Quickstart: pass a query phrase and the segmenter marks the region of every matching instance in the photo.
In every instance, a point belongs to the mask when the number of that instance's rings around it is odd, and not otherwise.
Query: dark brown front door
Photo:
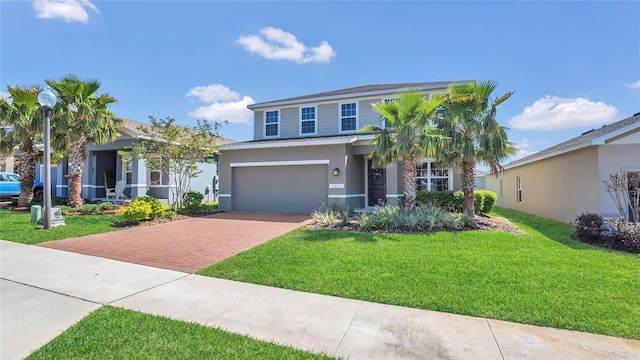
[[[372,206],[384,204],[386,201],[386,173],[385,168],[372,168],[372,161],[368,159],[368,206]]]

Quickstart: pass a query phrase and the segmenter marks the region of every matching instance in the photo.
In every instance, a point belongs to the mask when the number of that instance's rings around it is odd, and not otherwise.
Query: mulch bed
[[[476,218],[477,228],[469,228],[461,231],[470,230],[497,231],[519,234],[527,234],[527,232],[517,227],[507,219],[498,217],[493,217],[486,215],[478,215]],[[440,231],[460,231],[462,230],[451,230],[447,229],[443,230],[420,229],[394,228],[393,229],[368,231],[370,232],[379,233],[383,232],[386,233],[403,233],[407,234],[424,233],[428,233]],[[356,221],[352,221],[347,225],[333,228],[346,230],[361,231]],[[314,223],[312,223],[306,226],[310,229],[317,229],[326,228],[328,227],[320,226]]]

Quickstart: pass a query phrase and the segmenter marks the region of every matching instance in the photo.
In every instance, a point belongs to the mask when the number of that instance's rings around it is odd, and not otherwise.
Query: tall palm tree
[[[374,148],[370,156],[375,165],[389,165],[397,161],[402,161],[404,203],[405,209],[409,212],[415,211],[416,201],[416,168],[425,156],[434,156],[436,150],[444,138],[438,134],[431,121],[431,116],[437,108],[443,104],[444,98],[436,97],[428,100],[420,91],[409,90],[405,89],[397,93],[392,100],[373,104],[373,110],[381,115],[380,125],[369,125],[364,127],[359,131],[375,133]]]
[[[41,89],[34,87],[7,86],[9,98],[0,98],[0,133],[0,153],[9,154],[17,150],[18,155],[16,159],[21,177],[20,192],[18,199],[18,206],[26,206],[33,198],[33,190],[36,162],[40,153],[36,145],[42,142],[43,126],[43,120],[37,96]]]
[[[474,199],[474,173],[476,164],[483,164],[488,166],[495,175],[504,170],[500,162],[504,160],[510,155],[514,154],[516,150],[508,140],[507,128],[499,125],[496,119],[497,106],[511,97],[514,92],[509,92],[492,100],[490,98],[497,87],[497,82],[489,80],[475,82],[451,84],[448,89],[448,99],[445,105],[445,115],[438,121],[438,127],[449,140],[445,149],[439,152],[439,159],[450,166],[459,169],[462,175],[462,187],[464,194],[464,205],[467,215],[471,217],[475,217]]]
[[[87,154],[87,143],[104,144],[114,140],[118,135],[116,126],[124,121],[107,109],[108,105],[116,103],[116,99],[106,94],[97,94],[100,84],[98,80],[82,80],[73,75],[66,75],[58,81],[48,79],[44,81],[57,92],[58,101],[52,112],[52,117],[57,126],[56,134],[65,133],[68,138],[69,168],[69,183],[68,206],[83,206],[82,187],[82,176]]]

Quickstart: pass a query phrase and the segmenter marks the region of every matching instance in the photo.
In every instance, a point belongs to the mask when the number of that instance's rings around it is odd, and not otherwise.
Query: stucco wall
[[[554,157],[508,169],[506,173],[497,178],[490,174],[486,176],[487,189],[498,193],[497,206],[520,211],[567,223],[574,221],[576,216],[584,212],[597,212],[599,208],[598,157],[598,150],[594,146]],[[522,186],[522,202],[517,202],[517,177],[520,177]],[[502,179],[502,188],[499,186]]]

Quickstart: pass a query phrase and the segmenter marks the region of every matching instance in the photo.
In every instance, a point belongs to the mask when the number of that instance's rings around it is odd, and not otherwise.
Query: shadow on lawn
[[[355,242],[370,243],[375,243],[377,240],[374,233],[369,233],[332,229],[315,229],[311,231],[301,231],[298,235],[300,240],[307,241],[324,241],[343,240],[347,239]]]
[[[580,250],[592,250],[597,247],[574,240],[570,237],[576,230],[571,226],[563,223],[516,211],[500,208],[494,208],[493,212],[500,216],[506,217],[514,223],[518,223],[530,227],[530,228],[551,240],[562,244],[573,249]]]

